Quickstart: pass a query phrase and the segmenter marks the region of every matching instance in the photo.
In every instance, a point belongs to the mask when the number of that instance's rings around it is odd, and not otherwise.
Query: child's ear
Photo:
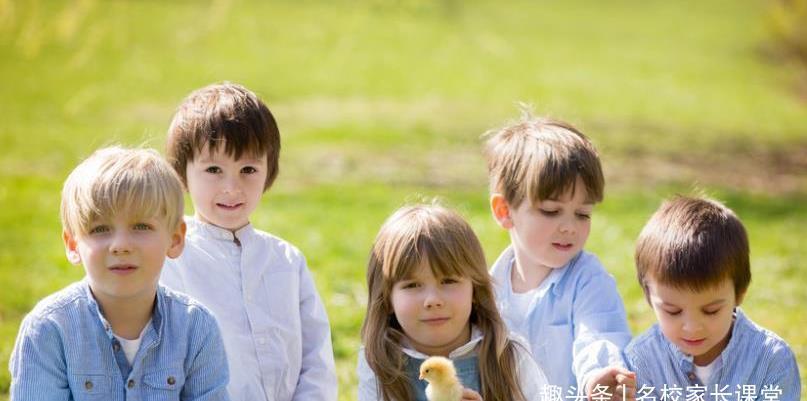
[[[185,237],[186,232],[187,228],[186,223],[182,220],[171,236],[171,244],[166,254],[169,257],[173,259],[179,257],[184,249]]]
[[[62,238],[65,246],[65,250],[67,259],[71,264],[76,265],[81,264],[81,257],[77,249],[77,241],[74,235],[72,235],[68,230],[63,230]]]
[[[499,225],[503,228],[508,230],[514,227],[510,215],[510,207],[502,194],[495,193],[490,196],[490,205],[493,216]]]

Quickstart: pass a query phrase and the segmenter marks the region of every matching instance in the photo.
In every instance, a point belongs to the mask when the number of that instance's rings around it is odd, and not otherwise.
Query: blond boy
[[[566,394],[570,391],[598,397],[632,398],[635,384],[634,375],[625,369],[621,351],[631,338],[623,305],[613,278],[594,255],[582,250],[589,234],[594,206],[602,200],[604,183],[599,157],[589,139],[572,126],[563,122],[533,117],[527,111],[521,120],[490,133],[486,148],[491,189],[490,206],[496,222],[509,233],[511,243],[490,269],[496,283],[497,303],[509,328],[529,340],[535,360],[544,368],[550,384]]]
[[[42,300],[23,320],[10,362],[11,380],[10,400],[124,400],[128,399],[229,400],[226,390],[228,373],[222,340],[214,318],[204,307],[183,295],[166,290],[157,284],[165,257],[175,258],[183,251],[185,226],[182,220],[183,202],[181,184],[169,165],[155,151],[114,147],[98,150],[71,173],[64,185],[61,208],[63,235],[67,258],[74,265],[82,264],[87,275],[84,279]]]

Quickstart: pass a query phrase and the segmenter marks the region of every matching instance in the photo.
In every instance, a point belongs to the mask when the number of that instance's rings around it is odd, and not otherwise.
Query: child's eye
[[[576,215],[579,219],[584,220],[588,220],[592,217],[591,216],[590,214],[582,213],[576,213]]]
[[[403,289],[412,289],[417,288],[421,285],[419,283],[415,282],[407,282],[409,283],[405,283],[400,287]]]
[[[221,168],[217,166],[210,166],[205,169],[205,172],[213,174],[217,174],[222,172]]]
[[[151,230],[152,228],[152,226],[148,224],[144,223],[138,223],[134,225],[134,229],[137,230]]]
[[[455,278],[451,277],[445,277],[447,278],[443,278],[441,281],[442,284],[454,284],[459,282],[459,280]]]
[[[704,314],[709,315],[714,315],[720,312],[720,310],[719,308],[715,310],[703,310]]]
[[[541,214],[547,216],[554,216],[558,215],[559,211],[560,210],[555,210],[539,209]]]
[[[665,313],[671,316],[676,316],[680,315],[681,311],[682,310],[674,311],[664,310]]]
[[[105,225],[98,225],[93,227],[89,230],[89,234],[98,234],[105,233],[109,231],[109,227]]]
[[[258,171],[256,168],[249,166],[242,168],[241,172],[245,174],[253,174],[257,172]]]

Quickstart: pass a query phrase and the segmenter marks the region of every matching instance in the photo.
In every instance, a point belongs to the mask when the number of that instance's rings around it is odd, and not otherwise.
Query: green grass
[[[784,337],[795,350],[804,382],[807,372],[807,335],[801,329],[805,323],[804,226],[807,222],[807,106],[793,94],[792,70],[763,58],[765,2],[643,2],[474,2],[405,0],[270,2],[97,2],[88,0],[65,3],[0,0],[0,111],[0,142],[0,225],[0,311],[0,399],[6,397],[9,379],[5,368],[20,319],[39,298],[81,277],[81,270],[65,262],[59,235],[58,206],[61,183],[74,164],[100,146],[116,142],[163,147],[164,134],[176,104],[192,89],[220,80],[239,81],[259,93],[277,116],[283,137],[280,177],[255,214],[254,224],[294,242],[306,254],[329,312],[343,400],[355,399],[355,359],[365,301],[364,266],[372,239],[384,218],[405,202],[438,195],[462,211],[476,229],[491,261],[508,242],[489,216],[480,134],[516,115],[515,100],[531,101],[538,112],[572,121],[592,137],[602,154],[608,181],[606,200],[597,210],[587,249],[599,255],[618,281],[635,334],[654,321],[632,273],[633,239],[662,198],[697,187],[727,202],[746,223],[751,241],[754,278],[744,306],[753,319]]]

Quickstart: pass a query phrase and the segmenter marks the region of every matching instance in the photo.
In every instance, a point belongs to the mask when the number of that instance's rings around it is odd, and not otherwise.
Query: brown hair
[[[593,145],[587,137],[570,124],[552,119],[533,117],[527,107],[523,106],[521,119],[504,127],[486,132],[486,150],[491,192],[502,194],[510,207],[518,207],[525,198],[532,203],[559,197],[567,190],[575,191],[576,177],[580,176],[586,188],[588,200],[595,203],[603,200],[604,180],[599,157]]]
[[[227,155],[237,160],[244,154],[267,157],[267,174],[264,190],[270,188],[277,175],[280,146],[279,132],[275,119],[265,104],[251,91],[240,85],[226,82],[207,86],[193,92],[182,101],[172,121],[168,134],[166,156],[185,184],[186,182],[186,166],[206,147],[213,154],[222,143]]]
[[[78,165],[69,175],[63,187],[60,212],[63,229],[73,235],[83,235],[88,233],[94,219],[113,216],[119,213],[130,213],[144,217],[159,217],[164,221],[169,231],[174,231],[182,221],[184,202],[182,186],[177,175],[170,166],[156,151],[149,149],[127,149],[115,146],[99,149]]]
[[[405,372],[406,358],[400,346],[405,335],[393,312],[391,294],[395,283],[408,277],[423,263],[427,263],[436,277],[453,276],[467,277],[473,284],[473,296],[470,323],[480,329],[484,336],[479,348],[479,368],[482,388],[481,395],[487,401],[524,400],[519,384],[516,367],[516,344],[508,339],[506,327],[495,305],[493,288],[482,248],[471,227],[457,213],[438,205],[416,205],[398,209],[383,225],[375,240],[368,265],[367,278],[369,293],[367,311],[361,332],[368,364],[376,375],[380,393],[385,401],[405,401],[413,399],[413,390]]]
[[[737,298],[741,298],[750,284],[751,276],[749,257],[749,244],[745,228],[737,216],[728,208],[716,200],[677,196],[664,202],[649,220],[638,237],[635,254],[638,280],[647,294],[646,281],[648,277],[675,288],[699,291],[711,288],[728,278],[733,281]]]

